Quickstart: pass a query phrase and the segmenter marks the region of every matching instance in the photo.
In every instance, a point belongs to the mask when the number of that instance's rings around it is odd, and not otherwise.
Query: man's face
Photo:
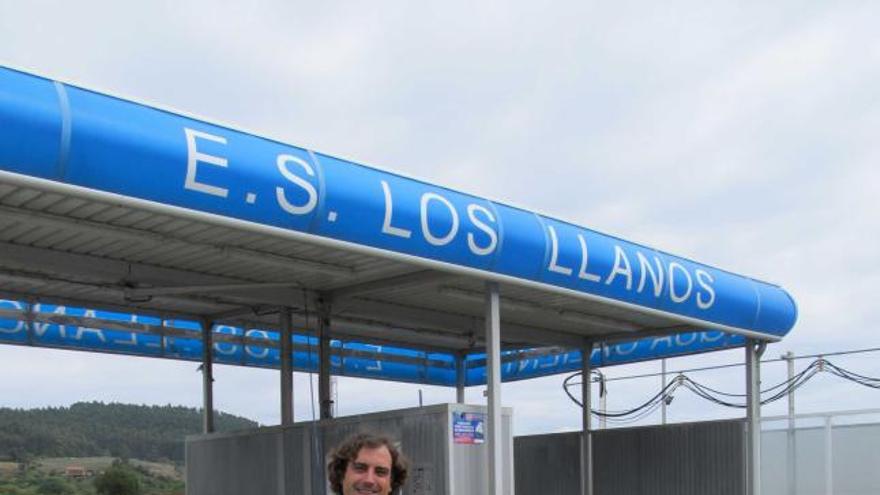
[[[383,445],[377,448],[371,448],[365,447],[360,450],[354,460],[348,463],[344,477],[342,481],[343,495],[375,494],[384,495],[390,494],[391,488],[391,474],[392,458],[388,448]]]

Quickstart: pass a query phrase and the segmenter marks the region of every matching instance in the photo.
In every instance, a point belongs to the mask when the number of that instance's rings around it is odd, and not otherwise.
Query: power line
[[[761,360],[761,364],[786,361],[790,359],[796,360],[811,359],[876,352],[880,352],[880,347],[874,347],[854,350],[840,351],[826,353],[805,355],[788,358],[777,358]],[[680,370],[667,371],[666,375],[674,375],[678,374],[717,370],[744,366],[744,363],[732,363],[730,364],[718,365],[692,368]],[[646,378],[662,376],[665,374],[658,372],[653,373],[639,374],[616,377],[611,377],[604,379],[607,381],[618,381],[630,379]]]
[[[660,391],[642,404],[632,409],[614,412],[591,410],[591,414],[620,423],[636,421],[652,413],[663,403],[669,404],[673,399],[675,391],[680,387],[684,387],[699,397],[719,405],[734,408],[746,408],[746,403],[733,400],[745,398],[745,394],[727,393],[702,384],[689,377],[682,372],[678,372],[674,378],[662,387]],[[778,384],[763,390],[759,391],[760,403],[765,405],[787,396],[805,384],[819,373],[826,372],[838,377],[869,388],[880,389],[880,378],[872,377],[853,372],[832,363],[823,357],[818,357],[799,373]],[[583,403],[571,394],[567,387],[580,384],[570,382],[582,375],[579,371],[568,376],[563,382],[563,389],[571,400],[583,408]],[[868,351],[847,351],[836,355],[849,354]],[[599,381],[604,382],[604,377],[599,375]]]

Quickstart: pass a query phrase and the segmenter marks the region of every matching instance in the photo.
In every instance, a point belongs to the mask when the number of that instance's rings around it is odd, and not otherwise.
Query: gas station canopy
[[[283,308],[293,316],[295,369],[316,369],[317,328],[326,322],[333,341],[332,373],[454,386],[485,383],[485,283],[496,283],[500,292],[502,376],[506,381],[581,368],[580,350],[585,340],[607,343],[593,354],[593,365],[620,363],[743,345],[745,339],[778,340],[794,326],[797,310],[791,297],[781,288],[545,216],[212,123],[5,68],[0,68],[0,299],[0,343],[51,346],[200,360],[198,325],[207,321],[214,325],[216,362],[258,366],[278,366],[279,313]]]

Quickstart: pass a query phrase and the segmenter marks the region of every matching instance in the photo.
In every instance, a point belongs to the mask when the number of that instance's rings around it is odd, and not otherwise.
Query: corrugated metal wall
[[[417,408],[345,417],[317,423],[299,423],[284,427],[267,427],[240,432],[190,436],[186,443],[187,495],[322,495],[327,493],[324,466],[327,461],[326,453],[348,436],[359,431],[382,432],[400,442],[401,449],[411,462],[410,477],[403,490],[403,495],[476,495],[485,491],[487,482],[486,444],[454,444],[451,426],[453,412],[485,412],[485,407],[454,404],[444,404]],[[514,480],[510,467],[513,463],[513,452],[511,409],[503,409],[502,423],[504,467],[503,492],[512,495]],[[317,438],[324,446],[314,445]]]
[[[743,495],[745,487],[744,423],[740,420],[735,420],[594,431],[595,489],[597,495]],[[579,432],[570,433],[515,437],[515,476],[517,493],[579,494]]]

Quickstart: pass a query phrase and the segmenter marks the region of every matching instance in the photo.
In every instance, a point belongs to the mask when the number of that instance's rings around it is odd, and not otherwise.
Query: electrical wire
[[[681,386],[699,397],[719,405],[734,408],[746,408],[747,404],[733,401],[738,398],[744,398],[747,394],[730,393],[718,390],[693,380],[682,372],[663,386],[659,392],[640,405],[628,410],[614,411],[598,411],[591,408],[591,414],[617,424],[630,423],[650,415],[665,402],[669,404],[673,398],[676,390]],[[819,373],[826,372],[838,377],[869,388],[880,389],[880,378],[871,377],[857,373],[836,365],[820,356],[797,374],[782,382],[759,392],[761,405],[766,405],[789,395],[804,385]],[[570,399],[581,408],[584,403],[569,392],[569,387],[582,384],[580,382],[572,383],[573,379],[582,376],[582,372],[575,372],[563,380],[563,389]],[[590,381],[598,381],[604,385],[606,378],[600,373],[594,370],[594,375],[598,375],[598,379],[594,378]]]
[[[702,367],[691,368],[679,370],[671,370],[665,373],[651,373],[631,375],[607,378],[606,381],[616,381],[640,378],[658,377],[667,374],[689,373],[707,371],[711,371],[730,368],[742,367],[744,364],[740,362],[727,364]],[[860,354],[880,352],[880,347],[872,347],[852,350],[829,352],[829,353],[794,356],[790,358],[784,357],[761,360],[761,364],[765,364],[792,360],[816,359],[827,358],[833,356],[846,356]]]

